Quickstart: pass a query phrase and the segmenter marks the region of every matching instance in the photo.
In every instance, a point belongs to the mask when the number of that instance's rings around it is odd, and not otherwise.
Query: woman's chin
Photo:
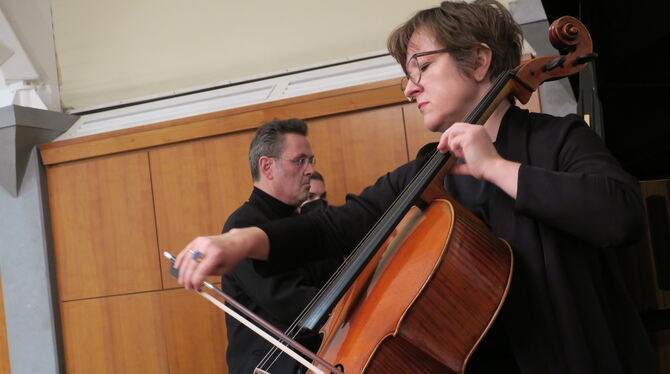
[[[449,126],[445,124],[445,120],[444,115],[439,115],[439,113],[426,113],[423,117],[424,126],[428,130],[432,132],[444,132]]]
[[[447,129],[443,127],[443,123],[438,121],[433,122],[429,122],[425,121],[424,124],[427,130],[431,131],[432,132],[445,132],[443,131]]]

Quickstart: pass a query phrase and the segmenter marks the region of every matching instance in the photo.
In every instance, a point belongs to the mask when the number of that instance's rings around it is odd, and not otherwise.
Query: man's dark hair
[[[307,123],[303,120],[294,118],[284,120],[276,119],[265,123],[257,130],[255,136],[250,145],[248,156],[252,178],[254,182],[260,180],[260,174],[258,162],[262,156],[271,157],[279,157],[284,149],[285,145],[284,134],[294,134],[307,136]]]
[[[315,179],[315,180],[319,180],[325,183],[323,176],[319,172],[315,171],[310,175],[310,180]]]

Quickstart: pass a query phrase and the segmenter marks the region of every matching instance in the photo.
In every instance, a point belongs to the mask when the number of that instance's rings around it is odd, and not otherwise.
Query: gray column
[[[0,107],[0,184],[4,187],[0,189],[0,274],[2,281],[11,373],[65,373],[64,367],[59,320],[59,309],[52,255],[53,251],[46,180],[36,145],[51,141],[70,127],[78,117],[61,113],[17,106]]]

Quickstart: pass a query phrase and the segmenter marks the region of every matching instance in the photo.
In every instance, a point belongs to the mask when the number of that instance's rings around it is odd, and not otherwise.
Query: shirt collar
[[[284,217],[293,215],[297,213],[297,207],[290,205],[286,204],[262,190],[254,186],[252,193],[249,199],[250,202],[258,203],[262,203],[280,216]]]

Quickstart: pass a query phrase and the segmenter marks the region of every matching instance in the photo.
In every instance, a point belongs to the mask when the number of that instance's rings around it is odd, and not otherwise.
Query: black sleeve
[[[519,169],[517,198],[515,207],[518,212],[531,216],[557,229],[602,247],[608,247],[626,244],[639,237],[643,228],[643,208],[638,185],[634,178],[623,170],[596,134],[581,121],[576,121],[574,116],[573,123],[557,138],[534,142],[535,146],[545,148],[533,150],[537,154],[554,152],[556,165],[553,169],[524,165]],[[552,152],[551,147],[556,147],[556,151]]]
[[[266,217],[258,211],[245,203],[245,204],[232,213],[228,218],[224,224],[222,231],[223,234],[233,229],[240,228],[244,228],[257,225],[269,221]]]
[[[332,206],[300,216],[266,223],[258,226],[268,235],[270,242],[270,260],[295,262],[326,256],[332,257],[348,255],[376,222],[409,182],[419,168],[435,150],[436,142],[425,146],[420,150],[416,160],[402,166],[378,179],[374,185],[368,187],[359,195],[348,194],[344,206]]]
[[[233,278],[237,287],[250,299],[257,305],[278,320],[287,324],[293,321],[303,309],[307,303],[313,299],[320,288],[320,284],[316,284],[312,278],[309,266],[300,267],[283,265],[259,260],[245,259],[228,275],[224,276]],[[232,214],[225,223],[223,233],[235,228],[242,228],[256,225],[262,222],[268,222],[267,218],[257,210],[247,206],[243,206]]]

